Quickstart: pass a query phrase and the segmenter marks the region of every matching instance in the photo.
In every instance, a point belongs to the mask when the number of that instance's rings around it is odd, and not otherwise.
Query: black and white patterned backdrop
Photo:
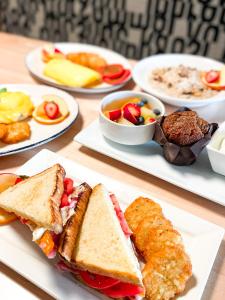
[[[128,57],[137,59],[156,53],[173,52],[197,54],[212,57],[224,61],[225,57],[225,0],[0,0],[0,30],[51,41],[70,41],[88,43],[99,45],[113,49]]]

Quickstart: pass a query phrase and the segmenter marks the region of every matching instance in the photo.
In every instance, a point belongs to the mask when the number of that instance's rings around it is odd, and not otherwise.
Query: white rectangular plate
[[[214,172],[212,170],[206,150],[205,148],[194,164],[190,166],[176,166],[169,163],[163,158],[161,147],[154,142],[150,142],[143,145],[131,146],[122,145],[111,141],[105,138],[102,134],[99,126],[98,119],[75,136],[75,140],[85,146],[115,159],[123,162],[131,166],[146,172],[162,179],[182,188],[225,206],[224,188],[225,182],[225,177]]]
[[[146,196],[155,200],[161,205],[166,216],[172,221],[174,225],[182,234],[187,251],[190,255],[193,266],[193,276],[187,287],[187,292],[179,298],[186,300],[200,299],[202,294],[224,233],[224,230],[216,225],[212,224],[193,215],[152,197],[149,195],[130,186],[121,183],[71,161],[57,155],[47,150],[42,150],[17,171],[18,174],[33,175],[49,167],[55,163],[59,163],[65,168],[68,175],[76,179],[78,183],[85,181],[92,185],[94,185],[100,182],[106,185],[108,189],[116,193],[123,209],[138,196]],[[99,293],[97,296],[88,292],[88,291],[74,283],[72,277],[56,271],[53,262],[45,258],[38,247],[32,241],[31,233],[27,227],[17,222],[0,228],[0,237],[1,241],[0,254],[0,261],[7,265],[38,286],[57,299],[64,300],[69,300],[73,299],[78,300],[90,300],[99,299]]]

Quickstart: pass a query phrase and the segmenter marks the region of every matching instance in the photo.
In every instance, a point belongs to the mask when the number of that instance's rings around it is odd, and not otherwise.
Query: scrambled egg
[[[32,112],[34,108],[29,96],[25,94],[22,92],[9,92],[5,91],[7,92],[1,92],[0,95],[0,123],[7,124],[23,120],[32,115]]]
[[[68,60],[64,59],[51,59],[45,66],[44,71],[44,75],[51,78],[60,83],[68,86],[75,87],[85,87],[97,84],[101,81],[101,75],[97,72],[93,70],[83,66],[73,63]]]

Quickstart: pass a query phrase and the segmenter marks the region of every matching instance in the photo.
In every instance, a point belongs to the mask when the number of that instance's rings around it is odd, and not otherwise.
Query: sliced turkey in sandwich
[[[0,194],[0,207],[7,211],[16,214],[21,222],[29,226],[33,233],[33,239],[41,248],[46,255],[50,258],[54,258],[58,248],[60,234],[62,233],[63,227],[71,217],[76,214],[76,208],[83,207],[83,211],[79,209],[79,215],[78,222],[81,222],[92,190],[88,184],[84,183],[76,187],[73,186],[73,180],[69,178],[65,178],[65,170],[61,165],[56,164],[40,173],[22,181],[16,185],[9,188]]]
[[[101,183],[93,188],[80,228],[77,228],[77,223],[71,221],[74,216],[68,221],[60,240],[59,250],[62,260],[58,265],[59,269],[71,271],[76,278],[84,283],[88,286],[111,298],[125,298],[134,299],[145,294],[142,282],[142,277],[138,261],[134,252],[130,239],[130,231],[117,201],[115,195],[109,193]],[[79,234],[74,238],[70,238],[73,234],[73,230]]]

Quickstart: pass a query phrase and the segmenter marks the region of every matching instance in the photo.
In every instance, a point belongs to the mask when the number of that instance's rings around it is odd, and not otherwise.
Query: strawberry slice
[[[52,119],[56,119],[58,117],[59,113],[59,106],[53,101],[49,101],[51,102],[46,102],[44,106],[44,110],[48,118]]]
[[[121,114],[121,109],[115,109],[117,110],[109,111],[108,113],[109,119],[113,121],[117,120],[121,117],[122,113]]]
[[[137,124],[138,122],[138,118],[139,118],[141,114],[141,110],[139,106],[137,104],[133,103],[130,103],[126,104],[123,108],[123,117],[134,124]]]
[[[212,70],[208,72],[207,72],[205,76],[206,81],[209,83],[213,83],[219,80],[220,76],[220,72],[218,71]]]

